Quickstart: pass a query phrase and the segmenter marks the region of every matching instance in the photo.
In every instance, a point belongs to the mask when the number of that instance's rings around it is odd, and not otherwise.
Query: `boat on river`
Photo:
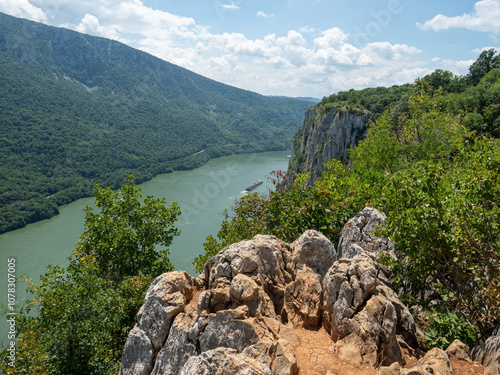
[[[263,181],[261,180],[259,180],[255,182],[249,186],[244,190],[249,191],[251,191],[252,190],[263,183]]]

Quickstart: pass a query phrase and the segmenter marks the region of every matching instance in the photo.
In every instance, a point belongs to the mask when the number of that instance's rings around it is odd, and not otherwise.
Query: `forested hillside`
[[[197,167],[211,158],[234,153],[288,149],[304,111],[311,103],[299,100],[263,96],[216,82],[117,42],[12,17],[0,13],[0,233],[55,215],[58,206],[90,194],[96,182],[116,188],[124,183],[129,173],[133,172],[138,183],[161,173]]]

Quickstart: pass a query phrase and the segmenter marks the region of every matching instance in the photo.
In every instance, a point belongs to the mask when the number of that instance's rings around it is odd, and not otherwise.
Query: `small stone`
[[[319,365],[318,365],[314,367],[314,371],[319,374],[326,374],[326,370],[323,366]]]

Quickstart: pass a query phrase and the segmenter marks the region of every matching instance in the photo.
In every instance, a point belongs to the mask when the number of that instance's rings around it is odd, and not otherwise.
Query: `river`
[[[252,192],[268,193],[274,186],[265,178],[273,170],[286,170],[288,165],[287,151],[227,156],[211,160],[202,167],[188,171],[178,171],[160,176],[140,185],[144,196],[165,197],[169,203],[178,202],[181,207],[182,213],[176,225],[182,231],[181,235],[175,238],[170,248],[170,257],[176,269],[185,270],[194,275],[193,261],[196,256],[203,252],[203,243],[208,235],[216,235],[223,217],[224,209],[230,209],[236,200],[242,196],[246,187],[258,180],[264,180],[263,184],[255,188]],[[29,225],[24,228],[0,235],[0,264],[2,277],[0,281],[0,303],[7,305],[7,293],[8,259],[15,258],[15,273],[18,278],[24,275],[38,281],[40,275],[44,274],[47,266],[51,264],[67,267],[69,257],[83,229],[84,219],[83,209],[88,205],[93,205],[93,198],[82,199],[60,208],[60,214],[50,219]],[[0,316],[0,341],[6,342],[8,325],[5,317]],[[16,298],[21,301],[25,296],[25,283],[17,283]]]

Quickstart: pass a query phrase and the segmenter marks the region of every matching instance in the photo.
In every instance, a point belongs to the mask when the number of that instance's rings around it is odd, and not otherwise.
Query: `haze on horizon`
[[[321,98],[337,91],[409,83],[437,69],[449,70],[456,74],[466,74],[469,67],[483,49],[500,48],[500,0],[458,1],[448,2],[401,0],[362,0],[358,1],[296,0],[212,0],[168,1],[150,0],[0,0],[0,12],[92,35],[114,39],[210,78],[230,85],[268,95],[309,96]]]

